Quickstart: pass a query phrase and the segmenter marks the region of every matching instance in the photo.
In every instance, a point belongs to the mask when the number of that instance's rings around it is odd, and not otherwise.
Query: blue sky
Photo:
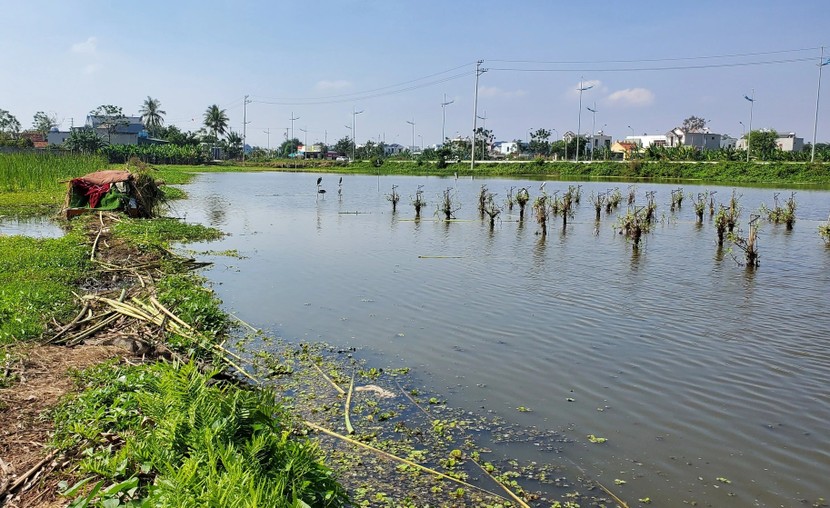
[[[527,139],[530,129],[556,129],[553,138],[578,128],[580,78],[593,87],[583,93],[581,132],[590,133],[593,115],[584,108],[596,104],[596,126],[617,139],[633,133],[664,133],[692,114],[708,119],[711,131],[739,136],[749,123],[750,103],[742,98],[755,90],[753,128],[770,128],[812,139],[820,45],[830,46],[830,0],[692,2],[620,1],[567,2],[534,0],[521,2],[354,0],[293,2],[263,1],[26,2],[2,0],[0,108],[10,111],[28,129],[37,110],[54,114],[65,128],[83,123],[87,112],[102,104],[120,105],[126,114],[136,114],[147,95],[160,100],[168,122],[190,131],[200,128],[205,108],[214,103],[227,110],[233,130],[242,132],[244,95],[249,95],[247,137],[249,144],[276,146],[283,140],[293,113],[295,137],[332,142],[350,134],[353,108],[364,113],[355,116],[357,142],[369,139],[410,145],[415,122],[415,144],[440,142],[444,93],[454,103],[446,107],[446,133],[466,135],[472,130],[475,60],[485,60],[479,86],[479,112],[498,140]],[[830,65],[824,69],[825,95],[819,113],[818,140],[830,140]]]

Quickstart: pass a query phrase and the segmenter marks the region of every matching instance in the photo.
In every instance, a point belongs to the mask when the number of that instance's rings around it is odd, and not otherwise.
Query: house
[[[720,149],[735,149],[739,140],[728,135],[728,134],[724,134],[721,136]]]
[[[780,135],[776,140],[776,144],[780,150],[787,152],[799,152],[804,150],[804,142],[803,138],[796,137],[795,132],[791,132],[785,135]]]
[[[298,145],[297,149],[298,157],[308,159],[316,159],[325,157],[323,152],[324,146],[322,143],[317,143],[312,145],[307,146],[303,145]]]
[[[644,134],[639,136],[638,135],[626,136],[625,141],[634,143],[638,145],[642,148],[647,148],[653,145],[658,146],[667,146],[667,139],[666,135],[650,135]]]
[[[611,152],[615,154],[622,154],[623,160],[627,160],[631,158],[632,154],[638,152],[640,148],[639,144],[633,141],[629,140],[623,141],[618,141],[612,144],[610,148]]]
[[[510,155],[519,152],[519,147],[517,142],[513,141],[496,141],[493,145],[493,152],[503,155]]]
[[[34,131],[26,131],[19,134],[21,138],[31,140],[33,148],[45,148],[49,145],[46,137],[43,133]]]
[[[721,148],[721,135],[709,132],[706,128],[703,132],[696,132],[690,131],[677,127],[668,132],[665,136],[667,141],[667,145],[671,147],[689,146],[697,148],[701,150],[717,150]]]
[[[383,144],[384,154],[386,156],[392,156],[400,154],[404,151],[405,147],[397,143],[392,143],[387,145]]]
[[[590,136],[586,138],[587,146],[588,150],[593,151],[595,146],[598,149],[610,149],[612,142],[612,137],[607,135],[602,131],[598,131],[597,133]]]
[[[775,143],[779,150],[787,152],[796,152],[803,151],[804,147],[804,139],[796,136],[795,132],[790,132],[784,135],[780,135],[776,138]],[[747,141],[745,137],[742,138],[736,141],[736,149],[746,150],[747,145]]]

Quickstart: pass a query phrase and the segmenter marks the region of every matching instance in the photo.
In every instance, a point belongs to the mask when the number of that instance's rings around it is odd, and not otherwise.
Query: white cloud
[[[97,50],[97,37],[89,37],[86,41],[73,44],[71,47],[71,51],[75,53],[84,54],[88,54],[92,55],[96,54]]]
[[[479,94],[481,97],[502,98],[510,98],[526,96],[527,92],[523,90],[507,91],[503,90],[498,87],[491,87],[483,86],[479,88]]]
[[[101,65],[97,64],[89,64],[83,67],[83,73],[89,75],[96,73],[101,67]]]
[[[636,107],[649,105],[653,103],[655,97],[653,92],[644,88],[630,88],[613,92],[608,96],[607,101],[613,105],[628,106],[634,106]]]
[[[315,85],[315,89],[320,91],[327,90],[337,90],[349,87],[352,84],[348,81],[344,80],[321,80]]]

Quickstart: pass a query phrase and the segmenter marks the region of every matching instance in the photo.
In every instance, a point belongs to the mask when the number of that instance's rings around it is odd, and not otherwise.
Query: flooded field
[[[518,425],[565,430],[576,443],[562,452],[607,486],[624,480],[614,491],[632,506],[647,496],[655,506],[823,506],[821,499],[830,497],[830,301],[830,250],[816,232],[830,210],[830,191],[798,189],[795,228],[763,223],[759,235],[760,268],[749,270],[737,263],[743,252],[716,248],[716,234],[707,208],[703,224],[697,224],[690,198],[674,213],[668,209],[675,184],[637,184],[637,202],[643,204],[646,192],[655,191],[658,222],[637,250],[612,228],[626,205],[596,223],[589,195],[618,187],[626,197],[629,184],[581,182],[582,199],[564,231],[560,217],[552,219],[544,239],[531,219],[518,223],[518,208],[503,212],[493,229],[477,213],[479,190],[484,183],[501,203],[510,188],[527,187],[532,199],[541,193],[538,181],[345,176],[338,197],[338,174],[321,175],[324,194],[317,194],[317,174],[204,174],[185,188],[191,199],[176,204],[172,214],[230,232],[223,241],[188,247],[213,251],[238,251],[239,257],[201,255],[216,263],[205,271],[228,310],[255,326],[291,341],[315,340],[370,351],[381,367],[408,367],[452,406],[496,415]],[[750,213],[773,204],[773,188],[737,188],[742,211],[738,227],[746,231]],[[452,186],[459,220],[446,223],[433,214],[443,191]],[[726,203],[734,188],[683,184],[685,194],[716,190],[715,201]],[[511,454],[541,462],[561,459],[530,448],[511,449]],[[411,202],[419,185],[428,203],[417,222]],[[396,215],[386,197],[394,184],[401,196]],[[569,182],[546,182],[547,194],[567,190]],[[609,439],[601,445],[588,443],[589,433]]]

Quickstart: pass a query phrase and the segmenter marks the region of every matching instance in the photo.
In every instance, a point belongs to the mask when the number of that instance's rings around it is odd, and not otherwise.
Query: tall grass
[[[97,155],[41,152],[29,152],[27,153],[16,153],[0,154],[0,191],[5,192],[38,191],[48,191],[57,190],[64,186],[61,182],[99,170],[106,169],[108,165],[106,159]]]

